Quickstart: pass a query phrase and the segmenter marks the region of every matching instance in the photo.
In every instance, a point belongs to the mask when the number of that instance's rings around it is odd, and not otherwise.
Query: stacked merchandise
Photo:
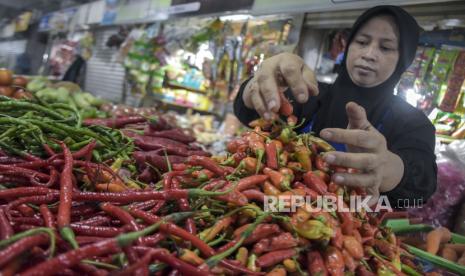
[[[463,117],[465,109],[463,99],[465,72],[464,68],[465,56],[465,51],[445,47],[438,49],[427,47],[419,47],[417,53],[416,57],[412,65],[403,76],[397,88],[399,95],[405,98],[408,102],[424,111],[429,117],[435,126],[439,139],[445,142],[449,142],[453,139],[463,139],[465,136],[465,130]]]

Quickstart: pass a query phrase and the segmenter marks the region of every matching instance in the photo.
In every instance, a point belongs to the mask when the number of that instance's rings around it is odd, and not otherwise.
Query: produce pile
[[[62,103],[40,104],[25,100],[16,100],[4,96],[0,96],[0,148],[9,153],[32,160],[49,155],[54,151],[62,150],[58,141],[63,141],[73,150],[77,150],[83,147],[91,147],[90,151],[95,161],[100,162],[116,156],[128,157],[128,153],[132,152],[132,142],[120,132],[104,127],[99,126],[83,127],[80,113],[72,106]]]
[[[54,83],[50,82],[47,78],[39,76],[33,78],[27,83],[26,90],[30,92],[34,95],[35,100],[45,104],[49,103],[60,103],[69,105],[80,112],[81,117],[85,118],[106,117],[107,113],[100,110],[100,106],[106,102],[102,99],[98,98],[87,92],[82,91],[80,87],[76,84],[68,81],[61,81]]]
[[[32,98],[32,94],[26,91],[25,91],[24,87],[27,85],[28,81],[24,76],[18,76],[14,77],[12,71],[4,68],[0,68],[0,95],[3,96],[10,97],[16,99],[28,99]]]
[[[310,135],[296,135],[291,125],[272,125],[259,121],[254,122],[255,129],[228,143],[229,156],[211,157],[197,146],[189,135],[169,125],[160,117],[147,120],[143,117],[84,120],[83,127],[78,112],[61,104],[42,105],[1,98],[0,109],[2,116],[0,183],[0,268],[5,275],[19,274],[24,275],[82,274],[97,275],[239,275],[343,275],[347,273],[361,275],[420,275],[411,255],[402,249],[395,235],[387,229],[380,227],[378,218],[363,212],[308,212],[303,207],[293,213],[269,212],[264,209],[264,195],[279,196],[305,195],[314,198],[319,195],[363,195],[364,191],[339,186],[329,181],[333,172],[348,169],[327,166],[321,157],[321,153],[333,149],[328,143]],[[121,176],[122,167],[137,166],[131,173],[140,174],[135,181]],[[146,179],[139,177],[148,170],[151,175]]]
[[[400,236],[399,239],[401,239],[403,243],[411,245],[424,250],[429,253],[443,258],[452,262],[465,266],[465,244],[451,243],[452,233],[448,228],[444,227],[439,227],[430,231],[425,235],[414,235]]]

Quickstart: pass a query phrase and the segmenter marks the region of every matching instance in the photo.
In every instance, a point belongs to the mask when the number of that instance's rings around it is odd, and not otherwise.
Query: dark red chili
[[[322,180],[312,172],[310,171],[304,174],[303,177],[305,185],[311,189],[312,189],[321,195],[326,195],[327,193],[327,186]]]
[[[194,166],[201,166],[204,168],[209,170],[215,174],[215,175],[223,177],[225,174],[225,170],[221,167],[214,161],[211,158],[203,156],[189,156],[187,160],[187,163]]]
[[[264,254],[257,259],[256,264],[260,267],[265,268],[276,265],[277,264],[285,260],[286,259],[294,257],[297,253],[298,252],[294,249],[286,249],[282,250],[278,250]]]
[[[325,256],[325,260],[326,268],[327,268],[330,275],[335,276],[343,276],[344,274],[344,269],[345,265],[343,256],[340,250],[335,247],[331,246],[330,246],[326,249]]]
[[[293,248],[297,246],[298,246],[298,240],[292,236],[292,234],[288,232],[287,232],[271,238],[266,238],[261,240],[254,245],[253,249],[253,253],[258,254],[264,254],[262,253],[278,250]]]
[[[9,209],[13,209],[22,204],[28,203],[33,204],[41,204],[50,203],[55,201],[59,198],[59,194],[49,194],[45,195],[33,196],[24,197],[17,199],[16,200],[11,202],[6,206],[4,210],[8,218],[9,216]]]
[[[185,227],[188,232],[194,235],[196,235],[197,232],[195,222],[193,218],[187,218],[185,223]],[[178,200],[178,205],[180,210],[184,212],[185,211],[189,211],[191,210],[189,202],[190,201],[186,198],[182,198]],[[176,189],[181,189],[180,184],[176,177],[175,176],[172,180],[171,184],[171,188]]]
[[[3,209],[4,208],[0,208],[0,240],[8,239],[10,237],[14,234],[14,231],[10,224],[9,220],[7,218]]]
[[[170,139],[187,144],[195,141],[195,138],[191,136],[185,134],[182,130],[177,128],[175,129],[156,131],[155,131],[151,128],[149,127],[145,129],[144,134],[144,135],[156,137],[161,137]]]
[[[171,267],[175,269],[180,271],[182,275],[195,275],[199,276],[208,275],[212,275],[208,271],[204,271],[199,269],[198,268],[179,259],[170,254],[168,250],[164,249],[156,249],[150,248],[144,257],[139,261],[143,264],[149,263],[153,259],[160,261],[167,264]],[[142,265],[138,263],[133,269],[134,273]],[[132,275],[130,274],[124,274],[127,275]]]
[[[68,251],[54,258],[47,260],[36,265],[31,267],[22,273],[23,276],[42,275],[52,275],[58,271],[62,271],[67,268],[75,265],[84,259],[96,256],[99,256],[114,252],[118,252],[120,249],[117,239],[108,239],[70,251]]]
[[[83,121],[84,125],[88,126],[93,125],[98,125],[105,126],[111,128],[120,128],[125,126],[126,125],[131,124],[142,123],[147,121],[147,119],[141,116],[127,116],[125,117],[112,118],[102,119],[86,119]]]
[[[323,258],[320,252],[315,250],[314,250],[307,253],[307,260],[308,266],[307,264],[307,269],[310,275],[314,275],[327,276],[328,274]]]
[[[97,226],[93,226],[78,224],[74,224],[74,223],[70,225],[71,228],[76,234],[81,235],[97,236],[102,237],[114,237],[124,232],[123,229],[114,227]]]
[[[33,216],[35,213],[34,209],[33,209],[29,206],[25,204],[21,204],[16,207],[16,208],[21,214],[22,216],[29,217]]]
[[[195,235],[190,234],[190,233],[176,225],[172,223],[165,223],[160,226],[160,230],[166,233],[179,237],[184,240],[191,242],[192,246],[198,249],[200,252],[208,257],[215,255],[215,250]],[[150,224],[156,223],[160,221],[160,218],[154,215],[140,210],[133,209],[129,211],[132,215],[145,221]],[[229,261],[231,260],[221,260],[220,264],[232,270],[247,274],[257,274],[239,265],[234,264]]]
[[[130,213],[125,210],[121,208],[106,202],[100,205],[100,208],[107,213],[112,216],[118,219],[125,224],[130,226],[131,230],[133,231],[137,231],[141,230],[141,227],[137,224],[136,220],[132,217]]]
[[[135,201],[160,200],[170,200],[182,198],[188,198],[190,190],[183,189],[181,190],[172,189],[168,191],[132,191],[116,193],[108,192],[77,192],[73,193],[73,198],[77,201],[103,201],[123,203],[131,203]]]
[[[111,218],[110,218],[106,216],[96,215],[98,216],[95,216],[83,221],[75,222],[74,224],[78,225],[97,226],[102,226],[109,225],[111,222]]]
[[[41,214],[44,219],[45,225],[45,227],[52,228],[50,229],[55,229],[55,218],[54,218],[52,213],[46,204],[41,204],[39,207],[40,214]]]
[[[236,187],[237,192],[238,191],[241,191],[256,187],[257,186],[260,184],[261,184],[269,178],[267,175],[253,175],[240,179]]]
[[[29,236],[21,239],[17,241],[1,251],[0,252],[0,267],[2,267],[20,255],[24,252],[31,249],[32,247],[47,244],[49,241],[49,237],[45,234],[39,234],[37,235]]]
[[[45,151],[47,154],[47,155],[51,157],[55,155],[56,154],[54,150],[47,144],[44,143],[42,146]]]
[[[249,190],[242,191],[242,193],[249,201],[253,201],[264,202],[265,198],[265,194],[259,190],[255,189],[247,189]]]
[[[266,166],[270,168],[275,170],[279,169],[278,152],[277,142],[272,140],[272,141],[267,142],[265,147],[266,157]]]

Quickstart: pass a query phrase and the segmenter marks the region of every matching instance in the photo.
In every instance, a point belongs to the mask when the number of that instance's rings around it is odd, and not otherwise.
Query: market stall
[[[38,53],[43,61],[41,69],[28,75],[16,74],[12,67],[0,69],[0,275],[292,275],[465,275],[465,143],[465,24],[443,22],[446,30],[427,30],[422,34],[415,59],[396,87],[397,95],[424,112],[435,126],[437,136],[436,157],[438,184],[436,192],[427,203],[394,210],[382,200],[370,207],[362,201],[370,193],[364,188],[336,184],[333,178],[336,173],[357,174],[362,170],[327,164],[324,155],[336,150],[332,144],[313,133],[301,133],[291,104],[283,94],[279,117],[253,120],[247,127],[240,124],[233,111],[233,102],[241,84],[256,72],[263,60],[282,52],[298,52],[316,73],[319,81],[330,83],[336,78],[350,26],[364,4],[352,7],[347,2],[335,9],[333,1],[310,10],[297,11],[303,6],[296,1],[280,12],[277,0],[266,8],[263,1],[239,1],[218,8],[213,1],[110,1],[106,0],[53,10],[35,17],[40,23],[39,33],[48,37],[46,51]],[[443,19],[427,17],[441,4],[426,4],[406,7],[422,24]],[[444,17],[460,14],[465,8],[453,1],[444,5]]]

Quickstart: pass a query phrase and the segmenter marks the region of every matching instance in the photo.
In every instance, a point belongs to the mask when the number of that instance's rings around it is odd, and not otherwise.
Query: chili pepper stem
[[[56,247],[56,243],[55,236],[53,229],[52,229],[45,227],[39,227],[41,228],[37,228],[18,233],[14,235],[7,239],[0,241],[0,248],[7,246],[23,238],[31,236],[36,234],[43,233],[49,235],[50,239],[50,247],[49,245],[50,259],[54,255]]]
[[[167,216],[158,222],[140,231],[132,232],[124,234],[118,235],[117,240],[118,244],[122,247],[129,245],[134,241],[139,238],[150,234],[155,231],[163,224],[171,220],[175,221],[175,222],[184,220],[185,219],[191,216],[197,212],[180,212],[178,213],[172,214],[168,216]]]
[[[257,163],[256,167],[255,174],[259,174],[258,173],[262,164],[262,162],[264,155],[265,151],[262,149],[257,149],[256,153],[257,159]]]
[[[79,246],[75,238],[75,234],[72,229],[68,226],[67,226],[60,229],[60,234],[64,240],[65,240],[71,245],[73,249],[75,249],[79,248]]]
[[[216,266],[221,261],[225,258],[226,258],[230,255],[240,247],[244,241],[244,240],[250,236],[257,226],[259,224],[265,220],[269,215],[268,213],[264,213],[264,214],[258,217],[256,221],[249,226],[247,228],[241,235],[241,237],[234,246],[233,246],[227,250],[219,254],[213,256],[206,260],[205,262],[209,268]]]
[[[414,276],[420,276],[423,275],[419,273],[415,270],[409,266],[404,264],[402,264],[401,267],[402,271],[409,275]]]

